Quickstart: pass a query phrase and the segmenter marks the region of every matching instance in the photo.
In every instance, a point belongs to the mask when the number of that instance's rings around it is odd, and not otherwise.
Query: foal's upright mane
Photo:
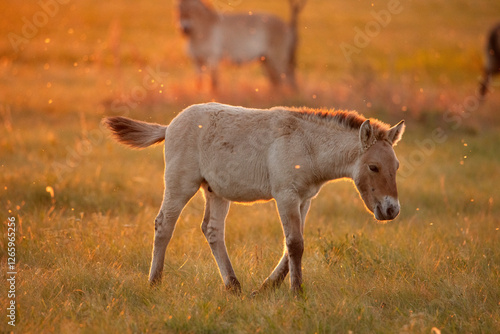
[[[354,111],[331,110],[323,109],[299,108],[287,107],[284,109],[291,111],[298,117],[302,119],[330,126],[340,127],[346,130],[360,131],[361,124],[368,119]],[[375,138],[378,140],[386,140],[388,131],[391,127],[389,125],[378,120],[370,118],[370,123],[374,131]]]

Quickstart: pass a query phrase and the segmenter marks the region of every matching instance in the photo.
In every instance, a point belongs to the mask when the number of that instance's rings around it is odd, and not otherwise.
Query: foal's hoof
[[[305,299],[305,293],[303,287],[303,285],[301,285],[298,287],[292,288],[291,291],[295,299]]]
[[[266,279],[262,284],[257,290],[252,291],[251,296],[252,298],[256,297],[266,291],[271,291],[275,290],[280,287],[281,283],[282,282],[276,282]]]
[[[236,295],[240,295],[242,291],[241,286],[241,285],[237,279],[233,279],[235,280],[231,280],[229,284],[226,285],[226,291]]]
[[[255,290],[251,292],[250,295],[251,298],[255,298],[262,292],[259,290]]]
[[[232,286],[230,287],[226,286],[226,291],[227,291],[232,294],[236,295],[240,295],[242,291],[240,286]]]
[[[274,290],[278,289],[281,285],[282,281],[278,281],[267,279],[262,283],[262,284],[258,290],[258,292],[260,292],[270,290]]]
[[[161,276],[153,279],[151,279],[149,280],[149,284],[151,288],[158,287],[161,283],[162,279]]]

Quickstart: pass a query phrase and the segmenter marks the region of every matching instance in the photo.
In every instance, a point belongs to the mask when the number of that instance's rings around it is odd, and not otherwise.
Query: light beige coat
[[[285,253],[276,268],[263,284],[262,288],[279,286],[290,270],[291,287],[295,291],[300,291],[302,282],[301,261],[303,250],[303,228],[311,200],[326,182],[340,178],[352,178],[366,206],[378,220],[393,220],[400,212],[396,183],[396,173],[399,164],[392,147],[400,140],[404,130],[403,121],[391,128],[385,124],[375,120],[368,120],[354,112],[333,112],[279,107],[268,110],[250,109],[213,103],[190,106],[181,113],[167,126],[136,121],[122,117],[112,117],[105,120],[117,140],[133,147],[145,147],[165,140],[165,189],[163,202],[155,223],[155,237],[150,279],[151,284],[161,281],[165,252],[179,215],[192,196],[201,188],[206,198],[206,205],[202,229],[209,243],[224,282],[227,288],[239,291],[240,287],[225,248],[224,233],[225,219],[231,202],[250,202],[275,199],[285,234]]]

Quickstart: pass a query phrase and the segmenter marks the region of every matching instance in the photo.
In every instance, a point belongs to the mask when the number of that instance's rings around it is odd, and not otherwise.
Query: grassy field
[[[1,2],[0,32],[0,205],[1,309],[0,332],[31,333],[396,333],[500,333],[500,154],[500,86],[498,77],[485,103],[479,103],[476,92],[486,31],[499,19],[499,1],[342,1],[310,0],[301,16],[298,69],[299,93],[272,92],[258,63],[239,67],[225,63],[221,69],[221,91],[213,96],[206,87],[195,91],[195,72],[185,52],[185,43],[176,27],[174,2],[72,0],[47,2]],[[228,250],[244,292],[239,296],[226,293],[200,227],[204,204],[198,193],[183,212],[167,252],[163,285],[150,290],[147,281],[153,236],[153,222],[162,199],[163,158],[161,146],[134,152],[112,142],[99,122],[106,115],[124,115],[144,120],[167,123],[188,105],[212,100],[252,107],[283,105],[352,109],[392,124],[404,118],[408,126],[402,142],[395,148],[402,165],[398,179],[402,212],[396,220],[384,225],[378,224],[365,209],[351,182],[341,181],[328,184],[313,202],[305,230],[304,277],[304,298],[294,298],[288,291],[288,281],[280,289],[251,298],[250,294],[268,276],[282,253],[282,231],[273,201],[251,206],[233,205],[229,214],[226,235]],[[225,11],[268,11],[288,19],[287,1],[244,0],[238,1],[215,0],[217,7]],[[361,47],[355,45],[357,32],[376,27],[376,17],[393,2],[399,6]],[[15,293],[8,279],[9,218],[15,221]],[[8,324],[8,305],[15,300],[15,327]],[[349,43],[360,51],[347,57],[341,48]]]

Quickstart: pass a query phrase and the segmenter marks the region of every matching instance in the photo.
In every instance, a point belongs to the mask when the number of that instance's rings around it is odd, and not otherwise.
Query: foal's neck
[[[315,133],[314,137],[316,137],[317,167],[324,181],[328,181],[343,178],[352,178],[353,170],[357,160],[362,153],[359,141],[359,135],[356,131],[344,129],[327,129],[323,128]]]

